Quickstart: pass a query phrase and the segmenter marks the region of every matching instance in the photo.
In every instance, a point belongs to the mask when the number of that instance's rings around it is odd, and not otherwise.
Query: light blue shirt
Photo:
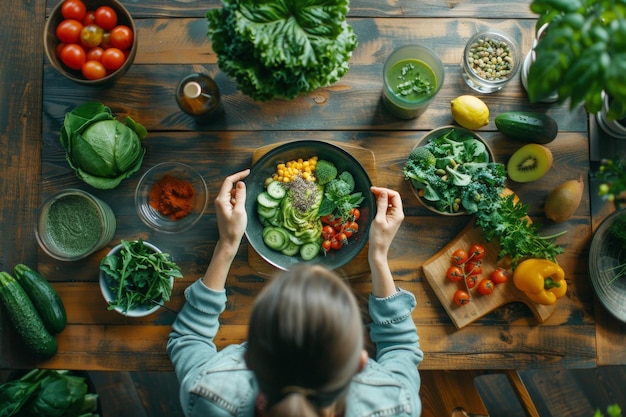
[[[180,400],[186,417],[253,417],[255,402],[259,392],[257,382],[253,373],[247,369],[244,358],[246,343],[228,346],[218,352],[214,340],[219,328],[219,315],[225,310],[226,292],[209,289],[199,279],[185,290],[186,302],[174,323],[167,346],[167,351],[173,363],[181,387]],[[371,339],[376,344],[377,354],[375,359],[369,359],[364,369],[352,379],[346,399],[346,417],[385,416],[420,416],[422,408],[419,396],[420,378],[417,368],[423,358],[416,329],[410,313],[415,308],[415,297],[409,292],[399,289],[396,294],[385,298],[369,297],[369,310],[372,321],[368,326]]]

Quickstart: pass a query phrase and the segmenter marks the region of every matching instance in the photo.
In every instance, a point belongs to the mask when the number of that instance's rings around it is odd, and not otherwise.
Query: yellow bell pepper
[[[540,259],[532,258],[525,260],[518,264],[513,273],[513,278],[515,286],[522,291],[534,302],[539,304],[548,305],[554,304],[558,298],[562,297],[566,294],[567,288],[567,284],[564,271],[559,265],[546,259]]]

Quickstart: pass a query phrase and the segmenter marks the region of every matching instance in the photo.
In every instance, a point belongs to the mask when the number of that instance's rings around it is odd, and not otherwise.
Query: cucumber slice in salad
[[[320,250],[320,245],[316,243],[311,242],[303,244],[300,248],[300,255],[302,259],[306,261],[311,260],[317,256],[319,254]]]
[[[266,191],[262,191],[264,192],[259,193],[257,197],[257,203],[261,206],[268,208],[273,208],[277,207],[280,203],[280,199],[276,199],[270,196],[270,194]]]
[[[267,186],[266,192],[267,190],[267,192],[271,197],[275,199],[280,200],[285,197],[286,193],[286,189],[282,182],[276,181],[271,181]]]

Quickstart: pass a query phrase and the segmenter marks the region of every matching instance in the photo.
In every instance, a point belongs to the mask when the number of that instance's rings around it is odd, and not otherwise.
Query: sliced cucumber
[[[280,205],[280,200],[275,199],[270,196],[266,191],[262,191],[257,197],[257,203],[261,206],[268,208],[273,208],[278,207],[279,203]]]
[[[286,230],[279,227],[269,227],[264,229],[263,234],[263,239],[265,244],[270,248],[274,250],[281,251],[287,247],[290,243],[289,236]]]
[[[287,247],[281,250],[281,253],[288,256],[293,256],[299,253],[300,249],[300,245],[297,244],[290,240],[287,246]]]
[[[274,217],[278,211],[278,207],[271,207],[273,208],[268,207],[258,204],[257,207],[257,211],[260,216],[265,219],[270,219]]]
[[[302,259],[306,261],[311,260],[317,256],[319,254],[320,250],[320,245],[317,243],[310,242],[303,244],[300,248],[300,255]]]
[[[266,192],[274,199],[280,200],[285,197],[286,193],[286,189],[282,182],[277,181],[273,181],[268,184]]]

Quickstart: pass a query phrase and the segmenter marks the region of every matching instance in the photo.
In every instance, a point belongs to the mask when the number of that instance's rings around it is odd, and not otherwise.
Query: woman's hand
[[[233,174],[225,179],[215,200],[219,238],[209,265],[202,282],[208,287],[215,290],[223,290],[232,261],[236,255],[247,225],[247,214],[245,209],[246,195],[246,187],[243,181],[251,171],[249,169]]]
[[[386,188],[376,187],[371,187],[371,192],[375,195],[377,211],[375,216],[370,226],[369,235],[369,243],[368,258],[372,275],[372,284],[373,284],[372,295],[379,297],[386,297],[396,293],[396,288],[388,264],[387,257],[390,246],[404,218],[404,214],[401,197],[398,192]]]
[[[243,236],[247,225],[247,216],[245,208],[246,196],[246,188],[245,184],[242,180],[248,176],[250,170],[248,169],[234,174],[226,178],[222,185],[218,195],[215,200],[216,215],[220,241],[225,245],[238,247]]]

